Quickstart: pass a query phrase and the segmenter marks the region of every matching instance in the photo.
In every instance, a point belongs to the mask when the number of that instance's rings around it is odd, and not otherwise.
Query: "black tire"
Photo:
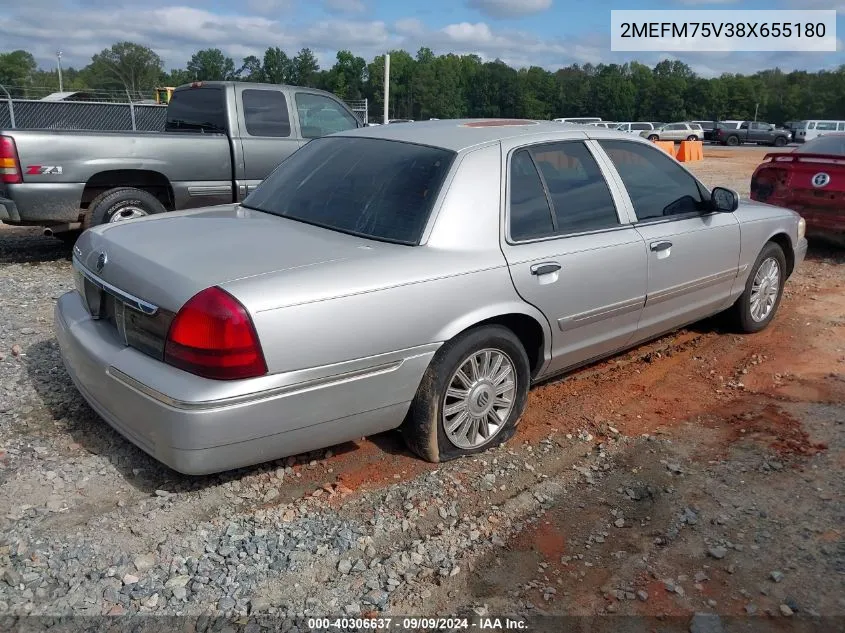
[[[436,353],[424,375],[401,430],[408,447],[425,460],[436,463],[478,453],[505,442],[515,434],[518,421],[525,407],[530,384],[530,370],[528,357],[522,344],[512,331],[502,326],[490,325],[468,330],[443,345]],[[462,448],[455,445],[449,438],[444,427],[442,414],[446,399],[446,391],[453,376],[469,359],[473,354],[488,349],[492,349],[505,354],[513,366],[515,379],[512,409],[499,430],[485,444],[472,448]]]
[[[153,195],[145,191],[130,187],[120,187],[103,192],[91,202],[83,222],[83,229],[111,222],[116,215],[131,207],[139,209],[146,215],[151,215],[166,212],[164,205]]]
[[[775,138],[774,142],[774,146],[779,147],[783,147],[787,145],[787,141],[785,137],[779,136]]]
[[[659,136],[657,135],[650,135],[646,138],[650,141],[654,142],[659,140]]]
[[[746,333],[754,333],[765,329],[773,319],[777,311],[782,298],[784,286],[786,279],[786,259],[782,248],[774,242],[768,242],[762,249],[750,271],[744,291],[732,308],[733,316],[739,331]],[[751,297],[755,278],[764,262],[770,259],[774,259],[778,265],[779,277],[777,294],[773,304],[767,316],[760,320],[756,320],[751,313]]]
[[[689,141],[695,141],[699,140],[697,136],[695,135],[689,135],[686,140]]]
[[[731,135],[733,136],[729,136],[726,140],[726,144],[729,146],[737,146],[740,144],[739,139],[736,135]]]

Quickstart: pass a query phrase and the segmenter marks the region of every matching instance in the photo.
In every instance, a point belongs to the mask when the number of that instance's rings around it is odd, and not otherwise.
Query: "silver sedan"
[[[517,120],[450,120],[363,128],[313,140],[288,158],[242,203],[171,213],[94,228],[84,232],[73,250],[76,290],[62,296],[55,307],[55,328],[68,373],[89,403],[108,423],[155,458],[186,474],[209,473],[257,463],[399,428],[411,449],[426,460],[441,461],[482,451],[513,436],[532,384],[716,313],[729,310],[741,332],[757,332],[773,321],[785,282],[805,256],[804,222],[796,212],[740,200],[732,190],[708,189],[676,161],[644,139],[595,127]]]

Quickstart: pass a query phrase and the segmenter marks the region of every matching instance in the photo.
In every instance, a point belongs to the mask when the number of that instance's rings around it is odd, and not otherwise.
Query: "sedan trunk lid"
[[[233,205],[227,205],[199,210],[175,212],[166,215],[100,226],[85,232],[74,247],[74,257],[87,269],[108,284],[164,309],[175,312],[192,296],[205,288],[257,275],[341,261],[366,255],[372,241]]]

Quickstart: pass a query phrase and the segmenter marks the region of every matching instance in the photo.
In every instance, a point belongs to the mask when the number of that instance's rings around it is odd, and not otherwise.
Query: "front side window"
[[[434,203],[456,154],[446,149],[389,140],[352,137],[326,137],[311,141],[280,164],[242,203],[245,207],[342,232],[379,240],[411,245],[419,243]]]
[[[707,206],[697,181],[670,157],[663,152],[646,144],[628,141],[600,140],[599,143],[608,155],[616,168],[627,190],[639,221],[650,220],[692,213],[702,213]]]
[[[298,92],[295,96],[296,105],[300,122],[301,131],[303,138],[314,138],[358,127],[358,120],[335,100],[325,96],[311,93]]]
[[[513,156],[511,164],[511,237],[517,240],[606,229],[619,225],[617,211],[611,194],[600,168],[583,142],[565,142],[534,146],[518,150]]]
[[[291,131],[286,98],[282,92],[274,90],[247,89],[242,92],[242,98],[246,131],[252,136],[275,137],[289,137]]]
[[[631,126],[633,130],[649,130],[653,129],[653,125],[646,123],[636,123]]]

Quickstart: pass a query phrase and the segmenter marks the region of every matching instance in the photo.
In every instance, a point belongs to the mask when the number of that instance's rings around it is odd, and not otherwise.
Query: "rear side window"
[[[630,127],[634,130],[649,130],[653,129],[653,125],[646,123],[635,123]]]
[[[242,92],[242,98],[246,131],[252,136],[273,137],[289,137],[291,131],[286,98],[282,92],[274,90],[247,89]]]
[[[837,127],[836,122],[832,122],[828,121],[829,122],[819,122],[815,128],[819,130],[830,131],[835,131]]]
[[[223,90],[216,88],[191,88],[175,91],[167,107],[165,131],[172,132],[200,132],[223,133],[227,132],[226,115],[226,110]]]
[[[582,141],[541,145],[519,150],[513,156],[511,166],[511,186],[510,237],[516,241],[553,235],[560,235],[605,229],[619,225],[615,204],[600,168]]]
[[[342,232],[385,241],[411,245],[419,243],[434,203],[455,157],[455,153],[445,149],[381,139],[348,137],[325,137],[311,141],[288,158],[244,200],[243,206]]]
[[[510,234],[512,239],[521,241],[550,236],[554,233],[551,208],[540,177],[528,150],[522,149],[514,153],[511,161],[510,176]]]
[[[666,154],[660,150],[643,143],[609,140],[600,140],[599,143],[608,155],[616,168],[627,190],[639,221],[662,218],[672,216],[701,212],[704,206],[702,193],[695,179]]]
[[[299,116],[301,131],[303,138],[314,138],[358,127],[358,120],[336,101],[326,96],[309,93],[298,92],[295,96],[296,106]]]

